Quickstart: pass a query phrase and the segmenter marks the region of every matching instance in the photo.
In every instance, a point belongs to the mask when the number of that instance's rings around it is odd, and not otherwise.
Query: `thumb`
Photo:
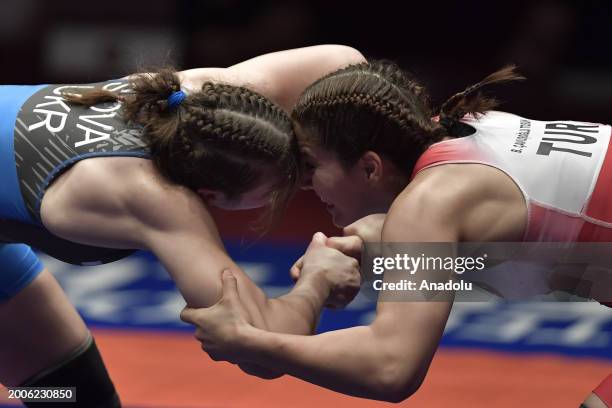
[[[303,256],[297,260],[291,268],[290,271],[290,275],[293,281],[295,282],[299,279],[303,265]]]
[[[328,247],[336,249],[346,255],[358,259],[361,254],[362,240],[357,236],[348,236],[346,237],[331,237],[326,240],[326,244]]]
[[[197,312],[197,309],[189,308],[190,307],[186,307],[181,311],[180,316],[180,318],[183,322],[196,325],[195,324],[195,320]]]
[[[370,216],[366,216],[366,217],[359,219],[348,225],[343,228],[343,235],[345,236],[356,235],[360,235],[359,233],[362,231],[363,227],[367,225],[367,220],[369,220]]]
[[[238,297],[237,279],[229,269],[223,270],[222,276],[223,298],[228,299],[237,299]]]

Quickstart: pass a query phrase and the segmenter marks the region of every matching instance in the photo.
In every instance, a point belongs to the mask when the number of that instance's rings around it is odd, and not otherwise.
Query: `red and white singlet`
[[[506,173],[522,191],[528,207],[528,220],[523,240],[534,242],[612,242],[612,151],[609,147],[611,139],[611,126],[601,124],[571,121],[537,121],[498,111],[491,111],[477,118],[466,116],[462,121],[477,130],[471,135],[434,144],[423,153],[416,164],[413,175],[429,167],[451,163],[478,163],[492,166]]]
[[[608,407],[612,407],[612,374],[611,374],[593,391]]]

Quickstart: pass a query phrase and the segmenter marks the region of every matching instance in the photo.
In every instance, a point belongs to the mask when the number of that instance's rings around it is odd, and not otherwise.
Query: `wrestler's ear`
[[[380,155],[373,151],[366,151],[361,157],[358,162],[359,167],[366,180],[371,182],[375,182],[379,181],[382,177],[383,167],[383,161]]]

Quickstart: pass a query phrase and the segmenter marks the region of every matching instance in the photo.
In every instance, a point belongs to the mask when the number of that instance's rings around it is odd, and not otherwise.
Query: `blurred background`
[[[225,67],[266,52],[325,43],[352,45],[368,58],[389,58],[415,74],[429,89],[434,106],[507,63],[515,63],[529,81],[496,87],[495,94],[503,102],[502,109],[531,118],[548,120],[568,119],[612,123],[612,53],[608,52],[612,31],[612,4],[605,1],[511,1],[405,2],[380,0],[368,3],[341,1],[275,1],[217,0],[133,1],[107,0],[103,2],[20,0],[0,1],[0,73],[4,84],[66,83],[89,82],[114,78],[160,65],[173,65],[179,68]],[[112,375],[127,407],[221,407],[376,406],[371,402],[340,396],[290,378],[269,382],[250,378],[225,363],[211,363],[190,337],[191,329],[181,324],[177,317],[183,303],[164,271],[150,254],[140,253],[117,264],[79,269],[44,258],[95,332]],[[406,407],[514,407],[518,406],[573,407],[612,369],[612,312],[594,303],[489,303],[458,303],[449,322],[442,345],[422,389]],[[286,271],[305,248],[312,233],[320,229],[329,234],[339,233],[314,195],[302,192],[297,196],[279,228],[259,241],[248,227],[254,213],[215,213],[229,250],[249,275],[271,295],[284,293],[290,284]],[[325,314],[320,331],[367,323],[372,319],[373,305],[360,297],[345,311]]]
[[[368,4],[345,1],[273,1],[219,0],[133,1],[109,0],[86,5],[80,1],[45,2],[38,0],[2,0],[0,18],[0,47],[3,64],[0,69],[4,83],[30,83],[95,81],[132,73],[141,68],[170,63],[182,68],[209,66],[227,66],[266,52],[323,43],[339,43],[353,46],[370,58],[392,59],[412,71],[429,86],[434,102],[438,102],[507,63],[516,63],[530,81],[500,90],[500,96],[510,111],[545,119],[571,118],[606,122],[609,117],[607,107],[612,100],[612,54],[606,51],[612,32],[612,5],[605,0],[575,1],[527,1],[399,2],[383,0]]]

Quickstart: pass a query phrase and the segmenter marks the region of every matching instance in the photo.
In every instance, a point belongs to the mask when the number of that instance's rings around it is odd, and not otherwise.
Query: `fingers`
[[[316,232],[313,236],[311,241],[307,249],[306,250],[305,255],[309,252],[314,250],[317,248],[325,247],[325,243],[327,239],[327,237],[321,232]]]
[[[186,307],[181,311],[180,316],[180,318],[183,322],[195,325],[195,321],[197,312],[197,309],[189,308],[190,307]]]
[[[356,296],[359,292],[360,288],[357,281],[354,285],[348,286],[335,291],[332,295],[327,301],[325,307],[332,309],[338,309],[345,308]]]
[[[222,272],[222,299],[234,300],[239,298],[237,286],[237,279],[229,269],[227,269]],[[203,308],[197,309],[186,307],[181,311],[180,318],[183,322],[198,326],[196,321],[198,316],[204,312],[204,310],[208,310],[211,308]]]
[[[326,246],[338,250],[346,255],[353,257],[357,259],[361,256],[362,241],[360,237],[352,235],[354,236],[338,237],[331,237],[326,240]]]
[[[350,224],[343,228],[343,234],[344,236],[355,235],[360,235],[360,233],[364,224],[364,220],[365,220],[369,217],[365,217],[363,218],[358,220]]]
[[[237,280],[229,268],[223,271],[222,275],[223,299],[238,299],[238,293]]]
[[[359,229],[358,228],[355,224],[357,223],[355,222],[343,228],[342,231],[344,236],[359,235],[358,232]]]
[[[365,241],[379,242],[381,238],[380,236],[385,220],[386,214],[382,213],[377,214],[372,214],[358,220],[343,228],[343,236],[355,235],[359,236]]]
[[[300,276],[300,269],[294,265],[290,270],[290,276],[293,282],[296,283]]]
[[[325,242],[327,238],[322,232],[317,232],[314,234],[308,249],[312,247],[321,246],[325,246]]]
[[[291,268],[290,271],[290,276],[295,283],[298,279],[299,279],[303,265],[303,256],[297,260]]]

